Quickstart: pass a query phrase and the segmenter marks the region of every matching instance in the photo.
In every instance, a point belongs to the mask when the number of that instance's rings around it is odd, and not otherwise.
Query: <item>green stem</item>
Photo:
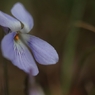
[[[73,71],[70,71],[74,68],[72,68],[74,61],[76,46],[78,38],[79,30],[78,28],[74,27],[74,25],[73,25],[75,21],[80,20],[81,20],[84,12],[85,2],[85,0],[74,0],[72,11],[70,25],[70,29],[69,33],[67,37],[64,51],[65,53],[64,54],[64,58],[63,63],[64,63],[62,67],[63,77],[63,92],[64,94],[62,95],[68,95],[70,90],[73,76]]]

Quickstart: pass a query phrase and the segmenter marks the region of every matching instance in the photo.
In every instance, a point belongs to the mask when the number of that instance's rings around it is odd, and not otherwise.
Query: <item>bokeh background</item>
[[[38,66],[40,71],[39,73],[35,78],[36,81],[42,88],[46,95],[95,95],[95,26],[95,1],[93,0],[18,0],[20,1],[14,0],[0,0],[0,10],[11,15],[10,10],[15,3],[17,2],[21,2],[34,18],[34,26],[30,33],[31,34],[39,37],[45,40],[51,44],[57,51],[59,55],[59,61],[56,65],[44,66],[37,63]],[[25,89],[26,85],[25,82],[27,74],[22,71],[16,67],[9,61],[4,58],[3,57],[0,50],[0,95],[25,95]],[[0,39],[1,41],[4,35],[2,28],[0,28]]]

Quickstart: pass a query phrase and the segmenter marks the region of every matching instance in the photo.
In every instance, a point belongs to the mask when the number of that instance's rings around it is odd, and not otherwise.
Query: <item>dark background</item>
[[[48,95],[48,91],[53,95],[62,95],[67,91],[68,93],[69,84],[71,88],[69,89],[70,95],[94,95],[95,85],[95,49],[93,49],[95,46],[95,28],[94,30],[95,22],[95,1],[93,0],[25,0],[19,0],[20,3],[21,2],[34,18],[34,26],[30,33],[31,34],[39,37],[45,40],[51,44],[57,51],[59,55],[59,62],[55,65],[47,66],[39,65],[37,62],[38,68],[39,66],[40,73],[35,77],[37,82],[39,83],[47,95]],[[7,69],[8,77],[7,75],[8,85],[9,95],[24,95],[25,79],[27,74],[26,74],[22,71],[16,67],[9,61],[3,58],[1,53],[0,56],[0,89],[1,93],[0,95],[4,95],[4,88],[6,83],[5,80],[4,68],[4,64],[7,64]],[[0,0],[0,10],[6,13],[10,14],[10,10],[15,3],[18,2],[17,0]],[[3,32],[1,28],[0,30],[0,39],[2,40],[3,36]]]

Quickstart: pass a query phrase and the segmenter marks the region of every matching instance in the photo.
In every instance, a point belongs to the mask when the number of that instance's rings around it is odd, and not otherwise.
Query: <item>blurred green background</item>
[[[94,29],[95,23],[95,1],[93,0],[18,0],[20,1],[14,0],[0,0],[0,10],[6,13],[10,14],[10,11],[13,5],[17,2],[21,2],[34,18],[34,26],[30,33],[30,34],[35,35],[45,40],[51,44],[57,51],[59,55],[59,62],[55,65],[46,66],[40,65],[37,63],[38,66],[40,71],[38,75],[35,77],[37,82],[38,82],[45,92],[46,95],[95,95],[95,43],[95,27]],[[26,74],[22,71],[16,67],[9,61],[3,58],[1,53],[0,56],[0,95],[6,95],[8,94],[4,94],[6,81],[6,77],[4,73],[4,64],[7,64],[7,69],[8,77],[7,75],[8,85],[8,89],[9,95],[25,95],[24,91],[25,85],[25,79],[27,74]],[[0,30],[0,40],[2,40],[3,36],[3,32],[1,28]]]

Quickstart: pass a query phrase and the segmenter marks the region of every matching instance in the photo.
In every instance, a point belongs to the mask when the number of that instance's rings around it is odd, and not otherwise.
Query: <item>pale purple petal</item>
[[[33,27],[34,23],[33,22],[33,18],[32,17],[29,13],[24,7],[21,3],[16,3],[11,10],[12,14],[19,20],[24,24],[24,27],[21,31],[25,33],[28,33]]]
[[[33,72],[32,73],[33,75],[37,75],[38,73],[38,69],[36,64],[31,54],[25,45],[20,41],[16,43],[15,44],[14,48],[15,46],[15,59],[12,61],[14,65],[15,65],[21,69],[28,73],[30,72],[30,70],[31,68]]]
[[[7,14],[0,11],[0,25],[4,27],[7,27],[11,29],[11,31],[17,31],[21,29],[21,23],[17,20],[9,15],[7,15]]]
[[[5,36],[4,37],[1,42],[1,47],[2,53],[4,57],[10,60],[13,60],[14,58],[14,49],[13,51],[14,45],[14,40],[13,42],[14,37],[16,34],[16,32],[11,32],[13,33],[10,33]]]
[[[26,42],[32,51],[34,55],[35,59],[38,63],[46,65],[53,64],[57,63],[59,59],[58,55],[56,51],[50,44],[43,40],[37,37],[31,35],[25,34],[21,34],[23,39],[27,41]]]
[[[15,41],[13,40],[15,35],[15,32],[11,32],[13,33],[10,33],[4,37],[1,43],[1,47],[2,51],[4,57],[12,61],[13,64],[19,68],[27,73],[29,73],[29,72],[31,68],[33,72],[32,73],[33,75],[37,75],[39,71],[38,70],[37,66],[31,54],[25,45],[19,40],[17,42],[13,42]]]

